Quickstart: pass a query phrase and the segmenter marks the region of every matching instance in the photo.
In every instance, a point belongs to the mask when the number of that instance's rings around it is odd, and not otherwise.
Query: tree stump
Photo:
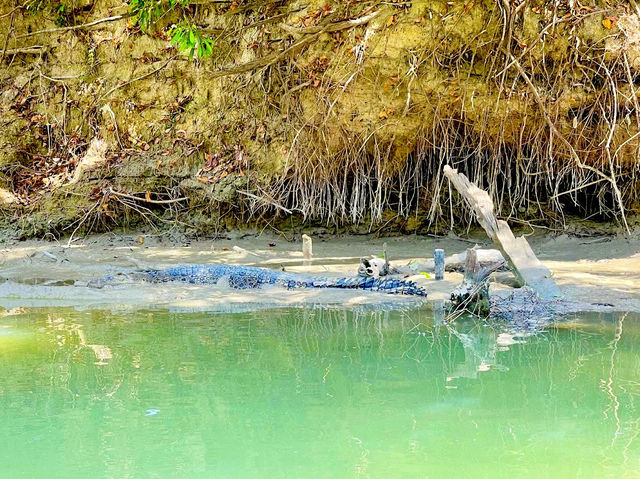
[[[465,311],[480,317],[484,318],[488,317],[490,312],[489,289],[488,276],[494,270],[481,267],[476,250],[472,249],[467,249],[463,280],[461,284],[456,287],[451,294],[451,299],[454,311],[460,312]]]

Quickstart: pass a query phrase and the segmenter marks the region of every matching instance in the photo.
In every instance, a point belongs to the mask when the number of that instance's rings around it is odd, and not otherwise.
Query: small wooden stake
[[[445,264],[445,251],[442,249],[435,249],[434,254],[434,264],[435,280],[444,280]]]
[[[302,238],[302,242],[303,242],[302,246],[303,256],[306,260],[310,260],[311,259],[313,255],[312,244],[312,238],[309,236],[303,233]]]
[[[383,244],[383,256],[385,263],[384,267],[385,275],[390,273],[390,267],[387,252],[387,244],[385,241]]]

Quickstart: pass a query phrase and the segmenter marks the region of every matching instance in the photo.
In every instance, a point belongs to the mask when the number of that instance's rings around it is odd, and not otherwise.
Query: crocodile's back
[[[257,288],[263,285],[278,284],[290,289],[297,288],[323,288],[356,289],[394,294],[426,296],[426,291],[413,282],[392,278],[355,277],[349,278],[323,278],[306,275],[290,273],[258,267],[235,265],[213,264],[205,265],[189,265],[160,270],[144,271],[144,277],[150,282],[166,282],[179,281],[194,284],[215,284],[222,278],[226,278],[230,286],[237,289],[246,289]]]

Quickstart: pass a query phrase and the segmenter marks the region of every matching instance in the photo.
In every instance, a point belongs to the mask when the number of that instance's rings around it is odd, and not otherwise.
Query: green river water
[[[576,323],[523,338],[521,343],[508,345],[496,329],[466,319],[453,327],[435,326],[430,310],[359,312],[313,308],[228,314],[178,313],[163,311],[111,312],[36,307],[0,317],[0,477],[5,478],[496,478],[640,478],[640,317],[636,315],[583,315]]]

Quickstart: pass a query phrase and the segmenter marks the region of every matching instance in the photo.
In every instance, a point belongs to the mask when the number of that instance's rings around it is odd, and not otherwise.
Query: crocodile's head
[[[360,263],[358,269],[358,275],[365,277],[375,277],[384,276],[389,273],[388,269],[388,265],[386,261],[382,258],[361,258]]]

